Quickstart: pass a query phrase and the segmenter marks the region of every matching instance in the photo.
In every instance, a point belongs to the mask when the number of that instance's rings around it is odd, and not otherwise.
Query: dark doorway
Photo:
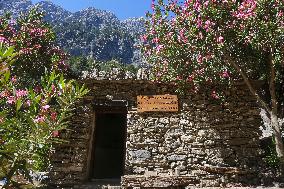
[[[92,179],[119,179],[123,175],[124,167],[125,150],[126,128],[126,111],[121,111],[119,112],[104,112],[96,113],[94,140],[92,160],[93,164],[91,174],[92,172]]]

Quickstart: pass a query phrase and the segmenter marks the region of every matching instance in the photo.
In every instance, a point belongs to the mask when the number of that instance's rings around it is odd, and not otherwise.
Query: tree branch
[[[260,96],[254,88],[248,78],[246,74],[240,67],[230,56],[231,55],[225,55],[225,61],[229,66],[233,66],[241,76],[248,87],[251,93],[255,96],[257,100],[260,104],[267,112],[271,112],[271,108],[269,106]]]
[[[268,61],[268,62],[270,69],[270,76],[269,87],[271,98],[272,114],[273,112],[276,116],[278,113],[278,107],[276,94],[276,90],[275,83],[276,73],[273,60],[273,50],[274,52],[273,48],[269,54]]]

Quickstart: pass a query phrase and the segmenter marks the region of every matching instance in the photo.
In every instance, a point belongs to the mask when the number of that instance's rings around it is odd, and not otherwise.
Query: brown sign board
[[[178,110],[178,99],[177,95],[148,95],[146,96],[137,96],[137,111],[141,113],[142,112],[177,112]]]

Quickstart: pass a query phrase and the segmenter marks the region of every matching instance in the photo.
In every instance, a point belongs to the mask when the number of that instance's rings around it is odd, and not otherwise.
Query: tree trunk
[[[264,101],[253,87],[244,71],[241,68],[235,61],[231,59],[230,55],[225,55],[225,56],[224,60],[227,61],[227,64],[234,67],[240,75],[241,75],[249,89],[252,95],[254,95],[263,108],[269,113],[271,120],[271,125],[275,139],[275,146],[277,154],[277,155],[280,159],[281,169],[282,169],[282,173],[284,173],[284,147],[281,135],[280,125],[278,121],[278,106],[276,94],[275,79],[276,81],[276,73],[273,60],[273,48],[272,50],[269,54],[268,60],[268,64],[270,68],[270,72],[269,89],[271,97],[271,107]]]
[[[270,113],[271,121],[271,126],[273,129],[274,138],[275,142],[275,146],[278,159],[279,157],[279,162],[280,178],[284,179],[284,147],[282,138],[281,133],[280,127],[278,119],[278,118],[279,117],[272,112]]]
[[[276,147],[276,151],[279,158],[282,159],[283,164],[284,162],[284,147],[281,135],[280,126],[279,124],[277,115],[275,115],[272,111],[270,115],[271,117],[271,125],[273,129],[274,133],[275,143]]]
[[[280,159],[281,172],[284,174],[284,147],[283,142],[281,136],[281,132],[280,125],[278,121],[278,104],[276,94],[276,89],[275,85],[276,75],[275,67],[273,57],[274,49],[272,48],[270,54],[269,52],[268,60],[268,64],[270,68],[269,93],[270,91],[271,99],[271,106],[264,101],[253,87],[246,74],[238,64],[233,60],[232,60],[231,56],[226,54],[224,58],[225,62],[230,66],[233,66],[242,77],[243,78],[251,93],[251,94],[255,96],[257,100],[270,116],[271,121],[271,125],[275,139],[275,146],[277,154],[277,155]]]
[[[278,158],[279,156],[280,162],[280,168],[282,173],[284,172],[283,167],[284,169],[284,147],[281,135],[281,131],[279,122],[278,121],[278,105],[276,93],[276,88],[275,84],[276,76],[276,72],[273,58],[273,54],[274,50],[272,48],[270,54],[269,52],[268,62],[270,69],[270,74],[269,89],[271,97],[271,110],[270,114],[271,122],[271,126],[273,130],[275,141],[275,145]]]

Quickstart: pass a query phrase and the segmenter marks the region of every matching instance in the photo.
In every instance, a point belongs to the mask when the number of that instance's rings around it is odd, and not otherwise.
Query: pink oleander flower
[[[202,5],[201,5],[200,1],[197,0],[194,4],[194,9],[198,12],[200,12],[201,8]]]
[[[152,54],[151,50],[148,50],[146,53],[147,56],[150,56]]]
[[[198,17],[197,23],[197,27],[200,28],[202,28],[202,21],[200,17]]]
[[[156,49],[158,54],[159,52],[160,54],[160,51],[165,47],[162,45],[158,45]]]
[[[167,35],[167,38],[171,38],[173,36],[173,32],[168,32],[170,33],[167,33],[166,37]]]
[[[40,86],[36,86],[34,90],[36,93],[40,93],[42,89],[41,88]]]
[[[17,90],[16,93],[16,97],[19,98],[26,96],[27,96],[28,92],[27,90]]]
[[[210,60],[212,58],[212,54],[208,53],[206,56],[206,60]]]
[[[14,104],[16,100],[14,96],[9,96],[7,99],[7,104]]]
[[[154,43],[159,43],[159,38],[155,38],[151,41]]]
[[[178,75],[176,78],[176,80],[177,80],[181,81],[182,79],[182,77]]]
[[[217,42],[221,44],[224,43],[224,37],[220,36],[217,38]]]
[[[223,78],[229,78],[230,76],[228,71],[223,71],[221,75]]]
[[[191,76],[188,76],[187,80],[188,82],[192,82],[194,80],[194,76],[193,75],[189,75]]]
[[[205,23],[204,29],[205,28],[206,29],[210,27],[211,25],[211,21],[210,20],[206,20]]]
[[[203,5],[205,6],[203,7],[208,7],[209,3],[209,1],[205,1]]]
[[[40,37],[44,35],[46,35],[44,34],[48,32],[48,30],[47,29],[37,28],[35,29],[31,29],[30,32],[31,35],[36,37]]]
[[[31,105],[31,101],[29,100],[26,101],[26,106],[30,107],[29,106]]]
[[[0,43],[6,43],[7,41],[8,40],[4,37],[0,36]]]
[[[242,2],[240,6],[239,6],[237,11],[233,12],[233,16],[239,19],[246,20],[250,17],[255,16],[255,12],[254,12],[256,8],[257,4],[256,0],[246,0],[242,1]]]
[[[38,116],[33,120],[35,124],[36,123],[43,123],[45,121],[45,117],[43,116]]]
[[[203,35],[202,32],[199,32],[198,34],[198,38],[201,39],[203,39]]]
[[[16,83],[17,81],[16,75],[15,77],[14,75],[11,79],[11,80],[12,83]]]
[[[55,121],[57,118],[57,113],[55,112],[51,112],[51,113],[50,117],[52,121]]]
[[[32,53],[31,48],[24,48],[20,50],[20,54],[31,54]]]
[[[10,92],[7,90],[5,90],[0,93],[0,98],[4,98],[10,96]]]
[[[55,130],[57,131],[53,131],[52,134],[53,137],[58,137],[59,135],[59,131]]]
[[[215,99],[219,99],[220,98],[217,93],[216,91],[212,91],[211,96],[211,97]]]
[[[185,37],[185,29],[183,29],[179,31],[179,34],[182,39],[186,38]]]
[[[36,44],[35,46],[34,44],[34,48],[39,49],[42,47],[40,44]]]
[[[184,2],[184,6],[187,7],[189,6],[192,0],[187,0]]]
[[[197,62],[200,63],[202,63],[203,59],[202,55],[199,54],[197,58]]]
[[[147,35],[143,35],[139,37],[141,38],[140,39],[144,42],[148,41],[147,40]]]
[[[152,0],[151,7],[154,11],[155,8],[155,0]]]
[[[51,107],[48,105],[44,105],[46,106],[42,106],[42,110],[45,111],[46,111]]]
[[[52,83],[51,90],[52,88],[52,93],[55,93],[56,91],[56,86],[53,84]]]

